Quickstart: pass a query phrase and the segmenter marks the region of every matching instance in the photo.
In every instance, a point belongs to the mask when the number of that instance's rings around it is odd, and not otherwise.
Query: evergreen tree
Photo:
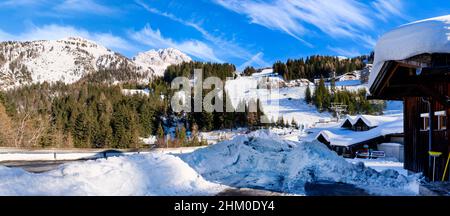
[[[88,118],[85,113],[80,113],[77,117],[75,123],[75,125],[73,129],[73,134],[75,147],[80,148],[86,148],[90,146],[89,143],[90,143],[91,135],[91,126],[89,121]]]
[[[161,148],[165,147],[164,130],[161,124],[159,124],[157,131],[157,146]]]
[[[305,99],[306,103],[310,104],[312,101],[311,91],[309,85],[308,85],[305,92]]]
[[[213,130],[213,114],[204,110],[202,112],[200,123],[201,122],[203,132],[204,131],[209,131]]]
[[[294,119],[294,117],[291,121],[291,127],[294,128],[298,128],[297,124]]]
[[[336,91],[336,84],[335,79],[336,78],[332,77],[330,82],[331,92],[333,95]]]
[[[186,146],[187,136],[186,132],[186,128],[183,126],[181,126],[179,130],[179,133],[177,138],[178,138],[181,148],[182,147]]]
[[[9,116],[7,115],[6,110],[2,103],[0,101],[0,146],[14,146],[15,144],[14,137],[13,133],[14,135],[13,123]]]
[[[256,73],[256,69],[255,68],[251,66],[248,66],[244,69],[243,74],[246,76],[250,76],[254,73]]]

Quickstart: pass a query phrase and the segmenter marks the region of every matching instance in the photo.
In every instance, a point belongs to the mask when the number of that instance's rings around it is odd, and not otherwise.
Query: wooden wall
[[[404,110],[405,148],[405,168],[414,172],[423,172],[427,177],[432,178],[432,170],[428,170],[429,157],[428,154],[428,137],[429,131],[420,131],[423,120],[420,116],[421,113],[429,113],[428,105],[422,101],[420,97],[409,97],[404,99]],[[435,151],[443,152],[442,156],[436,160],[436,179],[440,179],[442,176],[446,160],[450,150],[449,140],[450,132],[450,128],[448,125],[446,130],[437,131],[437,121],[434,117],[433,128],[433,132],[432,150]],[[433,84],[432,88],[442,94],[449,95],[450,91],[450,83],[443,83]],[[450,110],[434,100],[431,100],[432,104],[433,113],[437,111],[446,110],[447,114],[447,125],[449,121]]]

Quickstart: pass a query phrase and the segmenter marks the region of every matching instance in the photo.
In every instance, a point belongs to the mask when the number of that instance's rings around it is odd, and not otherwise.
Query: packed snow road
[[[371,194],[378,195],[416,195],[418,191],[417,178],[413,176],[409,177],[399,174],[396,170],[384,170],[380,172],[370,168],[365,167],[363,163],[350,163],[325,147],[322,143],[302,143],[284,140],[268,131],[258,131],[247,135],[238,136],[232,140],[219,143],[190,153],[174,154],[153,153],[137,155],[127,155],[102,159],[64,164],[51,171],[37,174],[28,172],[18,168],[9,168],[0,166],[0,195],[209,195],[241,193],[244,195],[253,194],[252,189],[277,192],[284,194],[307,195],[327,195],[329,191],[336,190],[337,186],[343,190],[353,191],[357,195]],[[250,188],[251,193],[243,192],[234,188]]]

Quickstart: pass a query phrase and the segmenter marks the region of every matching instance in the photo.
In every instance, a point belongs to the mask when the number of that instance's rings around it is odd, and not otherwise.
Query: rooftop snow
[[[398,120],[398,117],[394,116],[383,116],[363,115],[359,115],[357,116],[347,116],[341,124],[341,128],[346,121],[347,119],[353,126],[358,120],[362,120],[367,126],[371,127],[375,127],[379,126],[379,125],[387,122],[392,121]]]
[[[385,135],[399,133],[403,133],[403,115],[381,116],[375,116],[363,115],[356,118],[349,117],[344,120],[344,122],[348,119],[353,125],[358,119],[362,120],[371,127],[378,126],[368,131],[355,131],[349,130],[345,128],[341,128],[342,124],[334,125],[326,127],[320,128],[316,128],[309,130],[313,132],[313,136],[311,136],[306,140],[311,141],[317,139],[321,135],[329,142],[334,146],[350,146],[356,144],[379,137]]]
[[[375,54],[374,67],[369,78],[369,86],[372,86],[382,67],[386,61],[407,59],[414,56],[427,53],[450,53],[450,15],[445,15],[447,16],[438,17],[419,21],[404,25],[382,36],[375,47]]]

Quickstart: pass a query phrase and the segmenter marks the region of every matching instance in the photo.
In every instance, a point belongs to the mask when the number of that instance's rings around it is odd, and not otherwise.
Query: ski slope
[[[307,104],[305,101],[305,92],[307,87],[277,88],[266,89],[264,88],[258,89],[257,85],[267,78],[243,77],[238,77],[237,79],[226,82],[225,88],[232,101],[233,106],[236,107],[239,102],[244,100],[246,101],[260,99],[265,114],[267,115],[269,120],[277,121],[282,116],[286,123],[288,123],[295,119],[297,124],[307,127],[312,127],[313,124],[320,121],[320,119],[328,119],[332,117],[332,114],[326,112],[322,113],[318,112],[315,106]],[[271,82],[278,82],[278,79],[271,77]],[[312,85],[310,88],[313,93],[314,87]]]

